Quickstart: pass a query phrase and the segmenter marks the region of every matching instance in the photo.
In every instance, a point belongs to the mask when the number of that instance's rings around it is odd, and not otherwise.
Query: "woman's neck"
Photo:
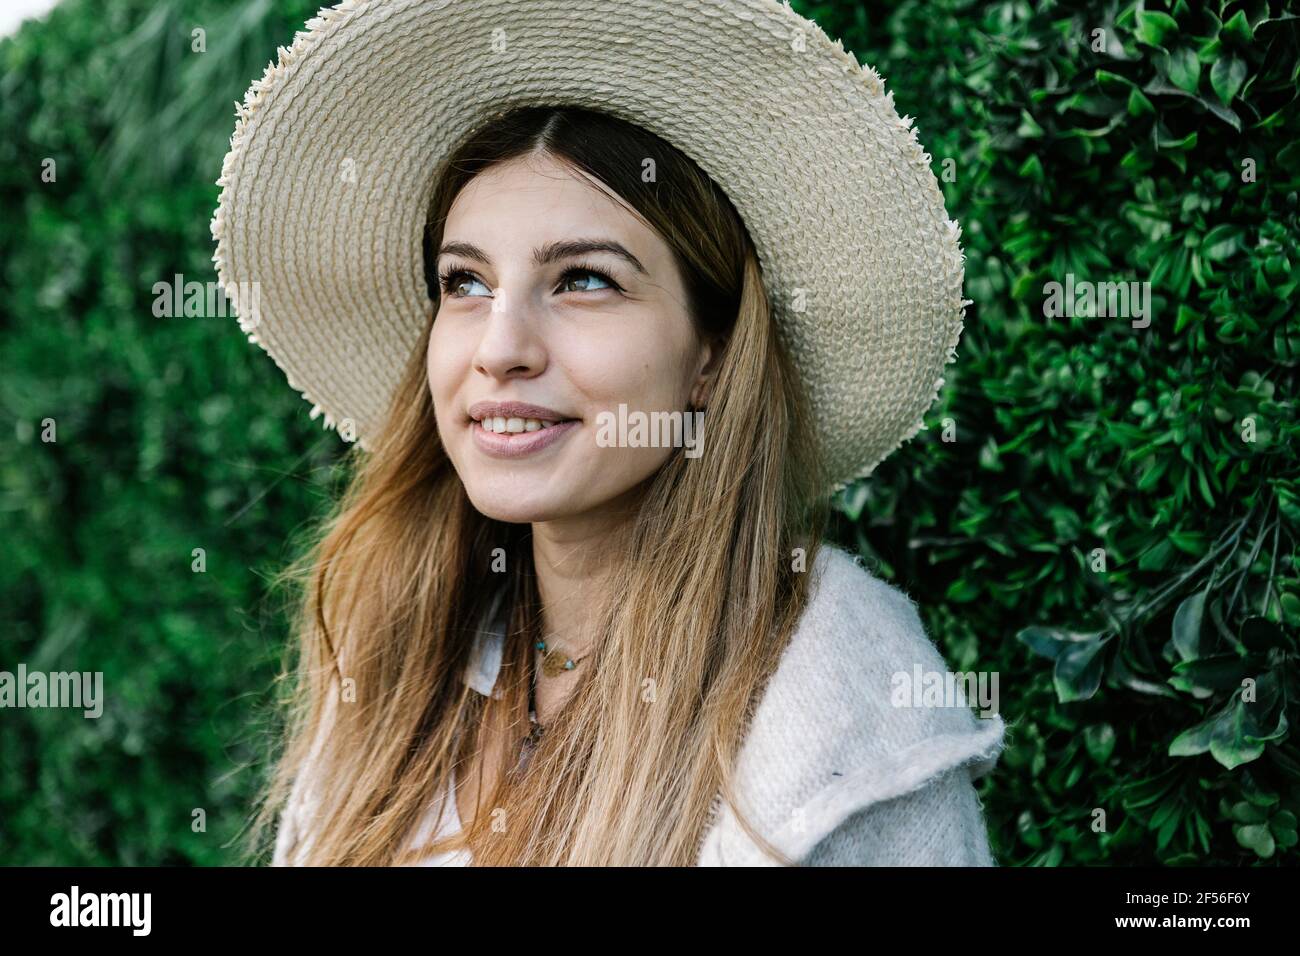
[[[602,604],[613,571],[624,558],[628,528],[634,516],[625,503],[617,507],[556,522],[535,522],[532,537],[533,560],[542,607],[542,633],[549,646],[552,642],[567,655],[576,658],[585,656],[595,649],[595,613]]]

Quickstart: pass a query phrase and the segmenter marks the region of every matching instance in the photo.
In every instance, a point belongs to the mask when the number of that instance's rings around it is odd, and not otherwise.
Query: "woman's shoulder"
[[[808,601],[780,665],[765,693],[774,710],[785,709],[788,716],[833,721],[849,715],[858,721],[844,739],[878,751],[891,751],[942,735],[992,734],[990,728],[1002,726],[997,714],[996,674],[990,672],[950,673],[943,655],[928,635],[915,602],[901,588],[872,574],[855,555],[833,545],[823,544],[815,563]],[[959,699],[953,687],[974,692]],[[985,712],[987,720],[975,716],[972,705]],[[982,773],[991,765],[981,764]]]
[[[823,720],[852,716],[858,732],[845,735],[847,744],[858,743],[870,753],[885,754],[941,738],[956,738],[961,753],[975,740],[1000,743],[1005,729],[998,712],[996,672],[953,673],[923,625],[916,603],[899,587],[872,574],[857,557],[828,543],[820,549],[808,603],[773,682],[778,689],[774,706],[804,699],[792,706],[810,719]],[[999,746],[971,765],[976,776],[990,770]],[[809,699],[801,692],[815,686],[822,692]],[[972,704],[985,716],[976,717]]]
[[[799,859],[846,817],[866,807],[910,793],[956,768],[964,768],[972,780],[993,769],[1004,744],[1005,724],[997,713],[996,674],[953,674],[926,632],[914,602],[903,590],[873,575],[853,554],[823,543],[813,566],[808,601],[789,643],[756,708],[736,765],[736,790],[763,834],[775,834],[777,847]],[[730,844],[731,857],[750,844],[739,834],[728,840],[725,813],[711,838]],[[991,716],[975,716],[974,703]]]

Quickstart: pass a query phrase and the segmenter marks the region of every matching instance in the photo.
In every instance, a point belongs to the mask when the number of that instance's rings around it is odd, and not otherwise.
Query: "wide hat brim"
[[[947,218],[942,193],[909,118],[900,118],[878,74],[789,7],[769,0],[347,0],[313,18],[246,94],[219,180],[221,198],[212,222],[218,278],[248,337],[264,348],[325,423],[371,449],[394,389],[432,311],[423,266],[423,231],[433,187],[445,159],[465,137],[489,119],[519,105],[568,105],[601,110],[638,124],[679,148],[711,176],[740,212],[757,252],[776,320],[810,397],[833,489],[871,473],[879,462],[922,429],[960,336],[965,307],[959,226]]]

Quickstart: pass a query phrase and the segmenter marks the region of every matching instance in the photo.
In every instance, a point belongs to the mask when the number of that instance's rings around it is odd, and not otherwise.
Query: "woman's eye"
[[[587,268],[574,268],[565,273],[561,278],[559,292],[570,292],[600,291],[604,288],[617,290],[619,288],[610,277],[599,271]],[[594,278],[604,286],[581,286],[574,288],[569,287],[571,282],[581,282]]]
[[[557,293],[600,291],[606,289],[621,291],[621,287],[607,274],[598,269],[576,267],[567,271],[561,278]],[[461,298],[487,294],[489,298],[491,294],[483,282],[471,273],[464,270],[453,270],[440,275],[442,292],[446,295]],[[467,288],[475,284],[482,285],[486,293],[478,294],[470,292]],[[599,284],[593,285],[593,280]]]
[[[471,274],[464,271],[453,271],[443,276],[442,285],[443,293],[465,298],[468,294],[461,291],[464,286],[475,283],[484,284]]]

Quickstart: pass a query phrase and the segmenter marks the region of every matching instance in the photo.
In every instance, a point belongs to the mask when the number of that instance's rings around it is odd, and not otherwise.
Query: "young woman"
[[[847,165],[796,130],[766,157],[737,139],[747,86],[740,76],[701,84],[682,121],[656,85],[697,79],[730,43],[758,53],[777,27],[813,26],[774,2],[627,3],[619,37],[581,33],[579,8],[560,0],[514,3],[504,33],[517,44],[474,103],[428,87],[434,74],[454,87],[476,55],[456,41],[493,36],[492,22],[443,15],[445,3],[396,0],[329,10],[250,94],[223,170],[215,261],[227,289],[258,288],[240,307],[241,323],[346,438],[360,438],[357,473],[318,545],[304,560],[296,694],[286,747],[254,830],[254,841],[279,816],[274,863],[484,865],[992,864],[973,779],[992,768],[1003,742],[1002,719],[978,720],[962,700],[919,706],[900,684],[946,671],[909,598],[821,540],[829,492],[868,471],[917,428],[960,327],[960,251],[910,129],[881,113],[861,122],[883,171],[911,177],[881,202],[870,170]],[[781,96],[830,95],[836,82],[804,75],[808,62],[787,66]],[[836,222],[889,245],[868,252],[849,234],[819,252],[817,235]],[[874,74],[857,73],[846,87],[876,112],[886,104]],[[816,54],[841,66],[846,55],[815,32]],[[616,48],[624,59],[618,76],[602,58]],[[416,309],[410,271],[423,266]],[[843,149],[850,127],[826,134]],[[571,44],[558,59],[546,40]]]

